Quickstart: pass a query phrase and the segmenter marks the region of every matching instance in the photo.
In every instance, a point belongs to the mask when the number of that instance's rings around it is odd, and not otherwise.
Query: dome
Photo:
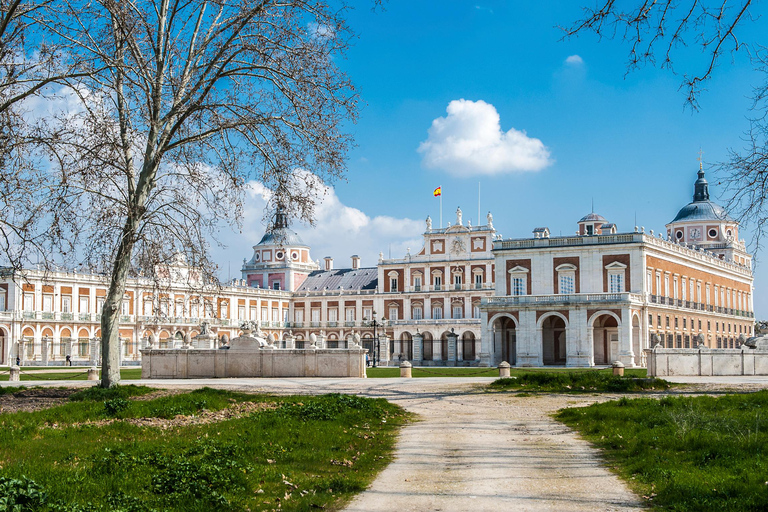
[[[698,178],[695,183],[695,190],[692,202],[682,208],[672,222],[673,223],[683,221],[713,221],[718,222],[722,221],[735,222],[728,215],[725,209],[709,200],[708,183],[704,176],[704,172],[700,169],[698,173]]]
[[[264,235],[257,245],[299,246],[306,246],[298,234],[290,229],[288,217],[282,205],[278,205],[274,225]]]
[[[607,223],[607,219],[606,219],[600,215],[593,212],[585,216],[581,219],[580,218],[579,223],[584,222],[600,222]]]
[[[705,221],[709,220],[717,222],[724,221],[733,222],[733,219],[729,217],[724,208],[708,200],[706,201],[698,201],[690,203],[682,208],[672,222],[687,221]]]

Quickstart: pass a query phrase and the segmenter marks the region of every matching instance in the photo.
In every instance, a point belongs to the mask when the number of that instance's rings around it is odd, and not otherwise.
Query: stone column
[[[592,349],[589,342],[588,321],[586,309],[571,309],[569,316],[569,321],[568,328],[566,332],[566,366],[573,367],[585,367],[592,366]]]
[[[495,335],[491,326],[488,321],[488,312],[483,310],[481,313],[481,326],[482,332],[480,338],[480,349],[479,353],[480,363],[479,365],[483,367],[488,367],[492,364],[493,356],[493,347]]]
[[[447,357],[447,364],[450,366],[454,366],[457,359],[456,354],[458,336],[452,328],[450,333],[447,336],[447,348],[448,352]]]
[[[47,366],[49,357],[48,356],[48,349],[50,342],[49,338],[46,336],[41,339],[41,361],[43,366]]]
[[[632,368],[636,366],[635,361],[635,355],[633,351],[633,341],[632,337],[633,331],[631,313],[628,305],[621,309],[621,323],[619,327],[619,360],[627,367]]]
[[[417,332],[417,333],[413,335],[413,361],[421,362],[422,358],[423,350],[423,335]]]

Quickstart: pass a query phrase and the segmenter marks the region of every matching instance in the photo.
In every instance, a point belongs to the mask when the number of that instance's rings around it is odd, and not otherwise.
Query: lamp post
[[[375,310],[372,313],[373,319],[371,324],[373,326],[374,344],[373,362],[372,366],[376,368],[379,362],[380,364],[380,342],[379,338],[377,334],[377,327],[384,327],[386,322],[386,318],[382,318],[382,322],[377,322],[376,317],[377,314]]]

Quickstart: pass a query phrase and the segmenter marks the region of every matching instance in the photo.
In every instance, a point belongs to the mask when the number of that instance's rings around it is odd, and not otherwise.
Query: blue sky
[[[417,251],[425,217],[429,214],[438,225],[439,201],[431,196],[434,188],[442,185],[444,222],[453,221],[456,207],[461,205],[465,218],[477,224],[477,190],[480,182],[482,215],[492,210],[496,229],[505,237],[528,237],[536,226],[548,226],[554,235],[574,233],[578,219],[590,211],[593,199],[596,211],[618,225],[620,231],[631,231],[636,223],[659,232],[692,197],[699,148],[703,149],[705,165],[726,159],[727,148],[740,146],[753,84],[760,80],[743,54],[725,58],[700,98],[701,110],[695,113],[685,106],[678,75],[650,67],[626,74],[627,46],[619,41],[602,40],[588,34],[564,42],[558,26],[579,18],[581,1],[520,2],[406,1],[389,0],[384,11],[373,12],[364,5],[350,12],[348,19],[358,37],[341,66],[352,77],[365,104],[358,123],[350,127],[358,146],[350,153],[348,180],[334,183],[324,206],[320,206],[317,228],[300,227],[300,233],[311,246],[314,259],[332,255],[340,266],[348,266],[350,254],[361,254],[365,266],[374,266],[378,251],[400,258],[407,247]],[[438,117],[448,135],[468,119],[481,123],[496,111],[502,133],[513,129],[520,143],[481,163],[496,174],[476,174],[469,163],[449,160],[440,168],[431,168],[445,149],[441,136],[428,131]],[[232,268],[240,267],[236,256],[247,257],[264,230],[256,202],[242,234],[228,240]],[[763,290],[768,278],[767,262],[756,269],[755,307],[758,317],[768,317],[768,295]],[[681,68],[701,62],[694,47],[677,62]],[[446,110],[451,102],[464,99],[462,114],[447,115]],[[518,166],[514,153],[529,150],[530,158]],[[710,189],[714,197],[720,190],[710,172]],[[760,37],[758,25],[743,35]],[[420,145],[429,139],[432,149],[419,152]],[[523,171],[514,169],[527,166],[539,170]]]

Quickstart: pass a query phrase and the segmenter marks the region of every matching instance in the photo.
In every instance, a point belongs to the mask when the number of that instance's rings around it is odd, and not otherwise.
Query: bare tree
[[[583,18],[564,28],[565,37],[571,37],[588,31],[610,39],[619,38],[630,45],[627,69],[631,71],[643,65],[658,65],[682,76],[681,88],[686,92],[686,103],[695,110],[699,108],[698,97],[702,91],[703,84],[712,77],[724,57],[745,51],[763,79],[753,87],[753,104],[747,118],[749,126],[744,135],[744,147],[730,150],[728,160],[714,166],[722,184],[727,208],[743,222],[754,227],[753,247],[757,249],[768,225],[768,89],[768,57],[766,46],[768,27],[757,11],[757,2],[750,0],[727,1],[723,0],[637,0],[633,2],[618,2],[614,0],[600,0],[594,8],[585,8]],[[762,28],[763,39],[745,39],[742,35],[749,24],[756,24]],[[694,58],[686,60],[688,69],[677,65],[683,55]]]
[[[62,1],[35,20],[71,46],[71,51],[93,74],[67,83],[81,99],[80,108],[63,112],[55,121],[58,136],[51,146],[60,189],[54,208],[59,216],[57,231],[80,247],[74,258],[84,259],[90,267],[108,274],[110,283],[101,318],[102,354],[102,387],[119,383],[119,314],[128,276],[133,275],[155,276],[178,253],[184,254],[189,265],[214,273],[206,249],[223,221],[237,224],[249,179],[258,179],[276,192],[272,200],[308,220],[312,214],[311,194],[295,180],[297,169],[328,180],[341,176],[345,170],[345,154],[352,141],[341,126],[356,119],[357,99],[351,83],[335,64],[349,44],[350,34],[344,20],[345,7],[333,8],[320,0],[200,1],[143,0]]]

